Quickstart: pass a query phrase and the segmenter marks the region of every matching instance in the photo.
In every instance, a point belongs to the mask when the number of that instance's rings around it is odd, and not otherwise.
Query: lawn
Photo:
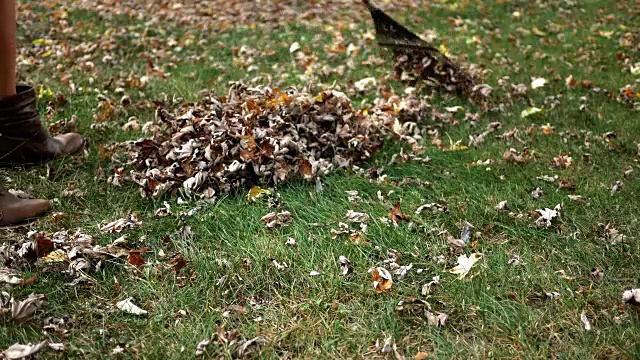
[[[55,201],[55,211],[26,229],[0,231],[5,249],[34,241],[34,231],[44,238],[74,241],[76,232],[92,236],[92,246],[106,246],[117,241],[130,255],[90,259],[81,282],[68,257],[6,262],[23,280],[38,275],[30,285],[7,285],[6,295],[21,301],[31,294],[44,294],[48,301],[24,322],[0,316],[0,349],[19,343],[63,343],[64,350],[41,349],[38,358],[191,359],[200,348],[202,358],[239,357],[304,359],[542,358],[640,358],[640,314],[636,306],[622,302],[623,291],[640,287],[637,201],[640,197],[640,1],[519,1],[378,1],[387,13],[459,61],[483,69],[485,83],[493,88],[491,106],[482,107],[463,98],[418,88],[413,96],[431,105],[418,123],[423,151],[415,159],[408,143],[388,138],[380,151],[354,169],[333,171],[316,183],[295,178],[280,184],[255,183],[230,192],[218,191],[214,202],[180,194],[143,199],[139,185],[125,180],[118,187],[107,180],[123,165],[114,144],[150,136],[143,124],[160,124],[155,112],[158,106],[181,114],[208,91],[218,96],[227,95],[232,82],[317,94],[328,88],[346,93],[355,111],[370,109],[391,93],[405,99],[408,85],[389,76],[394,60],[375,43],[373,22],[360,1],[241,1],[145,2],[134,0],[114,2],[53,0],[42,2],[22,1],[19,14],[19,78],[37,87],[44,122],[59,127],[73,118],[90,143],[87,152],[40,167],[0,170],[5,186]],[[101,226],[134,213],[139,222],[119,232],[101,231]],[[290,212],[290,224],[269,229],[260,218],[271,212]],[[371,268],[383,267],[394,277],[390,289],[386,281],[374,288]],[[466,274],[452,273],[462,255],[479,259]],[[121,310],[116,304],[128,298],[148,314],[137,315]],[[536,211],[558,207],[560,212],[546,226]],[[248,199],[250,185],[270,190],[271,194]],[[371,76],[376,84],[359,91],[355,83]],[[339,258],[347,257],[352,271],[345,276]],[[365,232],[351,211],[367,217]],[[461,235],[466,222],[474,226],[468,239]],[[166,216],[157,215],[168,204],[172,212]]]

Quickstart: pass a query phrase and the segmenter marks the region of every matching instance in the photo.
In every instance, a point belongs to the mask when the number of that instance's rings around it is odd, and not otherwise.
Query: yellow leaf
[[[545,33],[536,27],[533,27],[532,32],[537,36],[544,36],[547,34]]]
[[[50,98],[53,96],[53,92],[48,88],[47,89],[43,88],[40,88],[38,92],[38,97],[39,99],[46,98]]]
[[[40,38],[32,41],[32,44],[37,45],[50,45],[52,44],[51,40],[46,39],[42,39]]]
[[[449,140],[450,146],[448,150],[449,151],[461,151],[468,150],[468,146],[466,146],[462,144],[462,140],[459,140],[454,143],[453,142],[451,138],[449,136]]]
[[[598,33],[599,35],[608,39],[614,34],[614,31],[599,31]]]
[[[522,110],[521,114],[521,118],[525,118],[538,113],[542,112],[542,109],[535,107],[530,107],[523,110]]]
[[[66,253],[62,250],[56,250],[51,252],[47,255],[46,256],[41,258],[40,260],[47,263],[54,262],[63,262],[67,260],[68,258]]]
[[[442,43],[439,48],[440,52],[442,52],[445,56],[450,57],[451,55],[451,54],[448,48],[445,43]]]
[[[255,201],[255,200],[259,198],[263,195],[269,195],[271,194],[270,190],[266,189],[263,189],[258,186],[253,186],[250,190],[247,195],[247,200]]]

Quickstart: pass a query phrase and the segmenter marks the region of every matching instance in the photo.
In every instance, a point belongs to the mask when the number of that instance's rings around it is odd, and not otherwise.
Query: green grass
[[[454,54],[467,54],[470,61],[490,69],[486,80],[500,95],[498,80],[509,75],[511,84],[529,84],[532,77],[546,77],[550,84],[527,94],[528,100],[517,100],[502,113],[482,113],[475,127],[461,116],[456,126],[425,120],[421,127],[438,128],[444,141],[467,141],[470,134],[482,132],[492,120],[504,125],[477,148],[445,153],[425,140],[431,162],[385,165],[400,146],[390,144],[365,167],[384,166],[390,182],[381,185],[354,174],[335,173],[323,180],[324,191],[316,194],[313,184],[293,181],[277,189],[293,219],[292,226],[268,232],[259,219],[271,210],[266,202],[247,203],[242,192],[221,196],[215,204],[199,203],[177,204],[175,199],[143,200],[135,186],[114,187],[95,175],[99,168],[110,174],[114,164],[99,155],[99,146],[143,136],[119,129],[133,115],[142,123],[153,119],[154,101],[175,96],[195,101],[199,90],[209,88],[225,95],[230,80],[302,88],[304,70],[288,51],[294,40],[318,59],[308,81],[326,88],[334,83],[351,97],[356,107],[369,106],[376,93],[355,94],[351,84],[369,75],[380,79],[388,73],[390,65],[361,65],[366,58],[385,54],[362,36],[373,29],[371,21],[333,25],[334,29],[301,25],[241,27],[220,32],[206,32],[189,25],[151,24],[117,15],[112,20],[67,4],[70,33],[51,32],[61,25],[32,3],[39,18],[21,29],[20,46],[37,65],[20,64],[21,79],[65,95],[69,104],[57,108],[51,122],[77,114],[82,132],[91,140],[88,156],[49,163],[54,175],[47,178],[45,168],[0,170],[8,188],[19,188],[55,201],[55,211],[64,212],[63,220],[42,219],[35,229],[51,232],[79,228],[95,236],[97,243],[108,244],[121,235],[100,234],[96,225],[136,212],[144,224],[126,233],[136,248],[149,246],[148,263],[167,264],[168,256],[178,252],[190,261],[183,274],[193,271],[197,278],[185,287],[169,271],[137,270],[118,262],[110,262],[93,275],[98,283],[74,288],[63,286],[71,279],[60,273],[44,272],[33,286],[10,290],[16,298],[35,292],[47,294],[50,305],[25,324],[2,320],[0,348],[19,342],[62,341],[69,347],[64,354],[42,353],[43,358],[109,358],[116,345],[127,348],[121,358],[170,359],[193,358],[197,343],[216,334],[218,327],[241,330],[248,339],[260,335],[268,339],[261,358],[376,358],[375,343],[391,335],[408,359],[421,350],[437,358],[640,358],[640,319],[637,309],[620,304],[622,291],[640,285],[637,231],[640,227],[636,202],[640,195],[638,176],[639,112],[603,95],[590,95],[584,87],[566,88],[564,79],[570,75],[616,93],[622,86],[638,82],[615,56],[620,51],[639,62],[640,51],[621,47],[618,40],[627,32],[638,36],[640,19],[631,2],[583,1],[570,8],[565,1],[511,1],[468,2],[434,1],[417,9],[395,10],[392,15],[419,33],[434,29]],[[457,263],[439,232],[445,229],[457,237],[459,222],[470,221],[480,233],[475,250],[486,255],[472,270],[473,277],[459,280],[447,271]],[[386,260],[388,248],[398,250],[400,265],[414,264],[406,278],[395,280],[390,294],[376,294],[368,270]],[[349,209],[366,212],[372,217],[365,237],[370,247],[330,235]],[[409,216],[423,203],[447,203],[447,213],[421,215],[413,228],[387,226],[380,221],[398,199]],[[424,317],[397,312],[397,302],[414,297],[422,298],[451,317],[443,328],[430,327]],[[563,203],[563,215],[557,227],[539,229],[530,218],[516,219],[494,209],[504,199],[512,212],[522,213]],[[131,76],[145,76],[146,58],[171,75],[164,79],[155,77],[142,90],[117,84]],[[112,100],[118,109],[102,130],[92,127],[100,94]],[[43,56],[31,42],[42,37],[76,48],[71,54]],[[47,316],[71,316],[69,335],[42,334],[42,322]],[[345,42],[360,47],[357,56],[333,55],[325,51],[340,28]],[[254,58],[255,72],[239,66],[232,50],[243,46],[272,54]],[[535,150],[535,160],[523,165],[507,164],[501,155],[510,148]],[[528,106],[544,107],[545,97],[561,95],[559,106],[524,120],[519,113]],[[150,315],[138,318],[119,311],[112,305],[129,296]],[[627,237],[623,244],[608,244],[596,230],[602,224],[611,224]],[[156,218],[153,212],[169,200],[175,214],[200,206],[195,216]],[[572,180],[577,190],[567,191],[535,178],[544,174]],[[568,169],[551,168],[552,158],[569,151],[575,163]],[[80,200],[60,197],[70,181],[89,194]],[[525,135],[530,124],[555,126],[555,135]],[[338,256],[345,255],[355,267],[353,275],[341,277]],[[134,103],[145,103],[149,106],[119,106],[118,87],[123,87]],[[458,99],[438,97],[433,107],[470,105]],[[419,290],[437,274],[442,282],[425,298]],[[244,306],[248,313],[224,318],[224,308],[230,305]],[[522,143],[493,137],[517,127]],[[394,186],[391,181],[412,177],[431,184]],[[347,190],[358,190],[364,201],[358,207],[347,201]],[[597,265],[605,271],[604,282],[593,282],[589,272]],[[23,238],[23,231],[7,231],[0,235],[9,243]],[[78,90],[75,94],[61,80],[62,73],[70,74]],[[594,329],[586,332],[579,318],[584,309]],[[621,179],[625,185],[614,197],[609,194],[612,185]],[[322,72],[351,62],[342,75]],[[490,167],[469,165],[475,160],[497,159]],[[520,255],[522,266],[508,265],[510,253]],[[534,201],[529,192],[542,186],[545,196]],[[610,130],[619,135],[607,145],[601,136]],[[282,272],[271,265],[272,258],[290,265]],[[544,291],[561,293],[558,300],[545,300]],[[586,202],[570,201],[568,193],[588,197]],[[465,21],[464,29],[456,28],[450,20],[459,17]],[[284,245],[288,237],[297,238],[297,248]],[[376,191],[385,193],[386,203],[378,202]],[[191,226],[191,235],[181,236],[183,226]],[[112,65],[102,62],[105,54],[116,60]],[[399,95],[403,85],[389,81]],[[98,44],[96,51],[83,52],[90,44]],[[535,27],[547,35],[526,33]],[[627,169],[635,169],[630,178],[622,178]],[[446,263],[438,263],[437,256],[446,255]],[[169,44],[174,37],[182,51]],[[192,44],[184,47],[184,38],[193,38]],[[467,41],[477,35],[481,44]],[[44,113],[47,98],[39,101]],[[308,276],[315,269],[323,275]],[[520,10],[522,19],[511,16]],[[609,38],[598,33],[612,31]],[[186,316],[173,316],[184,309]]]

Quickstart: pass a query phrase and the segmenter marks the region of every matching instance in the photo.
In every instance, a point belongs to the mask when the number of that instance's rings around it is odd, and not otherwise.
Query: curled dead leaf
[[[393,282],[391,274],[388,270],[382,267],[374,267],[368,270],[372,275],[373,281],[373,285],[378,293],[382,293],[390,290],[392,286]]]
[[[388,215],[396,226],[400,221],[410,221],[410,217],[404,214],[400,211],[400,207],[402,203],[402,200],[398,200],[392,209],[390,209]]]

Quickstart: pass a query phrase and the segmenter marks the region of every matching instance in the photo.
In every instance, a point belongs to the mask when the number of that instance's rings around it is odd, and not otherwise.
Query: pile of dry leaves
[[[125,158],[115,159],[120,162],[108,182],[118,185],[125,181],[133,181],[141,187],[142,197],[157,198],[168,192],[181,191],[185,197],[195,193],[206,199],[212,199],[216,192],[226,192],[252,185],[277,185],[294,177],[318,182],[321,177],[334,170],[351,168],[354,164],[367,160],[380,148],[386,135],[394,134],[414,146],[419,136],[417,126],[402,126],[397,120],[417,120],[429,110],[425,100],[396,98],[380,101],[369,111],[355,110],[346,95],[336,90],[325,90],[314,95],[293,90],[285,92],[269,88],[250,88],[240,83],[234,83],[226,96],[218,97],[208,93],[197,103],[184,105],[173,113],[158,108],[156,123],[150,126],[155,134],[151,137],[116,145],[115,153]]]

